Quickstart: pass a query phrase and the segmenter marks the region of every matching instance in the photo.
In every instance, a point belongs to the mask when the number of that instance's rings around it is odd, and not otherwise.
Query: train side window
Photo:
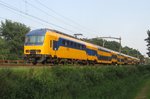
[[[78,44],[78,48],[80,49],[80,44]]]
[[[80,43],[80,49],[82,49],[82,45]]]
[[[85,47],[87,46],[83,45],[83,49],[87,48]]]
[[[62,40],[62,45],[65,45],[65,40]]]
[[[65,39],[65,46],[67,46],[67,41]]]
[[[81,45],[81,49],[85,49],[85,46],[83,45]]]
[[[71,41],[69,41],[68,44],[69,48],[71,45]]]
[[[69,46],[69,41],[67,41],[67,45],[65,46]]]
[[[75,42],[74,45],[75,49],[77,45]]]
[[[83,45],[81,45],[81,49],[83,49]]]
[[[82,49],[85,49],[84,46],[85,45],[82,45]]]
[[[73,46],[73,42],[70,42],[70,46]]]

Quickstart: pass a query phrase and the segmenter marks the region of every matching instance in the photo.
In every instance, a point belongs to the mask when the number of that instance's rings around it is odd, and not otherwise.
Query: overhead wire
[[[9,5],[6,3],[2,1],[0,1],[0,5],[4,6],[4,7],[8,8],[17,12],[25,15],[40,21],[42,22],[56,27],[67,31],[75,33],[74,32],[74,31],[67,29],[61,26],[55,24],[47,21],[38,17],[32,15],[24,12],[18,9],[14,8],[14,7]]]
[[[9,8],[7,9],[12,13],[17,14],[15,15],[20,15],[22,17],[26,18],[30,20],[32,20],[32,21],[44,26],[43,23],[42,23],[38,21],[34,21],[36,20],[23,14],[18,13],[15,11]],[[8,19],[8,18],[4,18],[3,16],[3,19]],[[30,25],[30,27],[34,27],[35,29],[35,27]],[[11,19],[9,17],[9,20],[13,20]],[[18,9],[16,7],[13,8]],[[0,2],[1,2],[1,1],[0,0]],[[3,1],[3,3],[4,3],[4,2]],[[2,17],[1,16],[1,18],[2,18]]]
[[[44,10],[43,10],[36,6],[28,2],[25,3],[32,7],[36,9],[37,11],[37,9],[43,13],[48,16],[50,16],[56,20],[57,21],[62,23],[66,25],[74,28],[75,29],[77,29],[77,27],[72,26],[74,25],[69,24],[62,20],[61,20],[58,18],[48,13]],[[24,2],[25,2],[25,1],[24,0]]]
[[[15,11],[11,9],[7,9],[12,13],[18,15],[22,16],[20,17],[28,18],[26,19],[32,20],[32,21],[44,26],[41,22],[37,21],[35,21],[35,19],[29,17],[16,12],[17,11]],[[2,19],[7,20],[5,19],[11,20],[13,19],[8,18],[0,17]],[[33,28],[37,28],[35,27],[30,25],[29,27]]]
[[[9,18],[0,17],[0,19],[6,20],[13,20]],[[36,28],[37,27],[32,26],[28,26],[32,28]],[[2,21],[3,20],[1,20],[1,21]]]
[[[45,8],[54,13],[60,17],[72,23],[77,25],[78,26],[83,30],[87,32],[88,29],[88,33],[94,32],[96,33],[96,32],[83,26],[80,24],[65,16],[57,12],[49,7],[42,3],[38,0],[35,0],[35,1]],[[91,32],[89,32],[90,30]],[[92,33],[92,34],[93,34],[94,33]]]
[[[65,21],[67,20],[63,21],[65,20],[61,20],[61,18],[57,18],[57,17],[53,15],[48,13],[44,10],[43,10],[36,6],[28,2],[24,1],[25,3],[34,8],[37,9],[43,13],[49,16],[50,16],[55,19],[59,22],[63,23],[63,24],[73,28],[83,33],[88,31],[83,30],[81,27],[78,27],[74,25],[70,24],[67,22]],[[78,33],[77,31],[76,33]]]

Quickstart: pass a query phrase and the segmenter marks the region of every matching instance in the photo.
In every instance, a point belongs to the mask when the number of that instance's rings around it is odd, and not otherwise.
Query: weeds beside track
[[[103,65],[103,68],[97,66],[91,67],[93,66],[58,66],[53,66],[50,68],[46,67],[40,68],[25,68],[27,67],[21,68],[23,67],[16,68],[10,69],[12,68],[4,68],[0,69],[0,95],[1,99],[132,99],[136,96],[136,91],[144,78],[148,77],[150,72],[150,66],[125,66],[127,67],[119,66],[121,67],[113,66],[115,67],[111,66],[104,67]]]

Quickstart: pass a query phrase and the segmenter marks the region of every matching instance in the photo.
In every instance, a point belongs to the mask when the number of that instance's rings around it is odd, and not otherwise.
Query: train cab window
[[[36,40],[37,38],[37,43],[40,43],[44,41],[44,36],[37,36]]]
[[[44,41],[44,35],[33,35],[29,36],[26,36],[25,39],[25,45],[31,45],[29,44],[36,45],[42,45]]]

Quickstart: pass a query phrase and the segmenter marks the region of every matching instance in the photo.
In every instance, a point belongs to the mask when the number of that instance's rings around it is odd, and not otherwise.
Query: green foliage
[[[9,50],[6,43],[4,39],[0,38],[0,59],[7,59],[7,55],[9,52]]]
[[[120,44],[118,42],[114,41],[107,41],[105,47],[113,50],[119,52]]]
[[[147,33],[148,37],[144,40],[149,44],[147,44],[148,50],[147,48],[148,52],[147,53],[150,58],[150,31],[148,29]]]
[[[26,26],[23,24],[17,22],[13,22],[9,20],[4,21],[6,22],[1,22],[0,33],[1,38],[0,40],[4,41],[1,43],[0,44],[3,45],[5,45],[1,47],[2,51],[1,49],[2,54],[3,52],[5,53],[8,54],[3,57],[7,57],[7,59],[12,59],[17,57],[15,56],[23,55],[23,48],[25,36],[26,33],[30,31],[30,28]],[[4,52],[5,48],[7,49],[6,52]],[[9,53],[11,57],[7,56],[8,55]]]
[[[141,66],[135,67],[131,66],[127,67],[102,67],[104,68],[98,67],[61,67],[57,66],[59,67],[45,68],[40,68],[24,69],[26,68],[20,69],[19,68],[13,69],[1,69],[0,72],[0,95],[1,99],[133,99],[136,93],[136,90],[141,83],[145,76],[145,75],[149,74],[150,70],[150,66]]]
[[[133,56],[134,57],[142,57],[142,55],[138,50],[131,48],[127,46],[126,46],[122,48],[122,53]]]
[[[95,38],[91,38],[93,39],[82,39],[87,42],[88,42],[101,46],[103,46],[103,40],[101,39]]]
[[[145,61],[145,64],[150,64],[150,58],[148,57],[146,57],[144,61]]]

